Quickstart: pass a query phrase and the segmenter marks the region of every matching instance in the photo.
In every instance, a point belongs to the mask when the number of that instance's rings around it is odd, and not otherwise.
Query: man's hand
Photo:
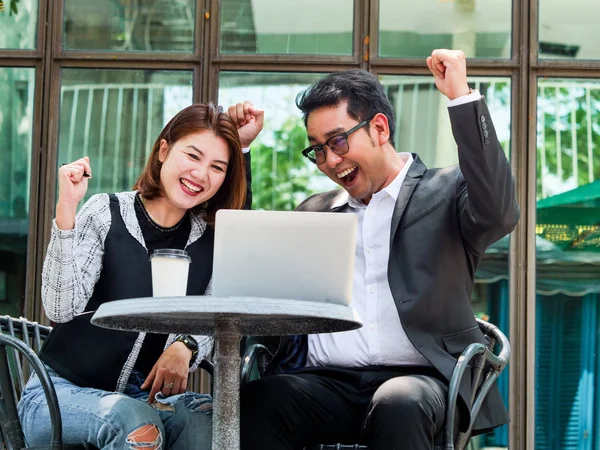
[[[249,147],[250,145],[258,135],[262,129],[264,124],[264,110],[257,109],[248,101],[230,106],[227,111],[238,129],[241,142],[243,148]]]
[[[463,52],[459,50],[453,50],[439,49],[433,51],[431,56],[427,58],[427,64],[434,77],[435,83],[440,92],[446,96],[449,100],[453,100],[459,97],[469,94],[470,90],[467,83],[466,64],[466,58]]]
[[[187,385],[189,364],[192,356],[192,351],[185,346],[182,342],[173,342],[163,353],[153,367],[150,373],[141,387],[142,390],[147,389],[151,386],[148,402],[152,404],[155,400],[155,396],[160,390],[166,397],[186,392]]]

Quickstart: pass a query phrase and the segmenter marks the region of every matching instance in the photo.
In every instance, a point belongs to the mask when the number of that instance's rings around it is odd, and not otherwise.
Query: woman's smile
[[[190,180],[184,178],[180,178],[180,182],[182,186],[182,190],[187,194],[193,196],[195,196],[204,191],[204,187],[198,184],[197,184]]]

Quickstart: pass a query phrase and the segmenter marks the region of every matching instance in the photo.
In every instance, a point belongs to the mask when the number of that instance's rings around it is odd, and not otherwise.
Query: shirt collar
[[[403,153],[398,153],[398,157],[404,161],[404,166],[391,183],[379,192],[372,195],[375,197],[384,193],[385,193],[391,197],[395,201],[396,201],[405,178],[414,160],[414,159],[411,153],[401,152]],[[354,208],[366,208],[366,206],[363,202],[348,195],[348,205]]]
[[[399,173],[391,183],[387,187],[382,190],[386,192],[396,201],[399,195],[402,185],[411,166],[414,160],[412,154],[404,152],[405,153],[399,153],[398,155],[405,163],[403,167]]]

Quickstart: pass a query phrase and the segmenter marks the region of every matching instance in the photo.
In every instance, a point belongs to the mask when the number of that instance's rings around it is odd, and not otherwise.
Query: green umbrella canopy
[[[536,235],[536,293],[544,295],[553,295],[561,293],[572,296],[581,296],[591,293],[600,293],[600,253],[596,252],[573,250],[565,251],[555,244]],[[492,283],[504,279],[508,280],[509,237],[506,236],[490,246],[481,261],[476,273],[476,281],[480,283]]]
[[[591,183],[583,185],[569,191],[539,200],[537,203],[538,212],[542,209],[557,207],[590,208],[600,208],[600,180],[597,180]]]
[[[590,293],[600,293],[600,180],[572,190],[537,201],[536,250],[536,292],[545,295],[563,294],[575,296],[580,296]],[[509,237],[504,237],[489,247],[482,260],[476,274],[477,282],[489,283],[508,278]]]

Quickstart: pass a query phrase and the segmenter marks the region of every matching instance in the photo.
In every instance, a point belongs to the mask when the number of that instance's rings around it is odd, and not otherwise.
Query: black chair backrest
[[[36,322],[30,321],[24,318],[14,318],[10,316],[0,316],[0,329],[1,333],[11,336],[21,341],[28,347],[38,354],[45,340],[51,331],[51,327],[42,325]],[[11,357],[9,357],[9,363],[15,366],[11,373],[16,390],[17,398],[19,398],[21,392],[31,373],[27,358],[21,353],[11,352]]]
[[[469,345],[462,353],[457,362],[450,381],[448,396],[448,406],[446,410],[445,433],[445,450],[462,450],[466,448],[470,439],[473,425],[488,393],[509,361],[510,355],[510,344],[507,337],[493,324],[480,319],[476,319],[479,327],[486,338],[487,344],[475,343]],[[455,438],[454,434],[454,426],[455,414],[460,383],[464,374],[467,370],[471,371],[472,377],[471,422],[467,430],[459,433]]]
[[[42,363],[37,356],[44,340],[50,332],[51,328],[22,318],[13,318],[9,316],[0,316],[0,443],[8,450],[15,450],[25,448],[25,440],[17,411],[17,403],[24,386],[31,372],[35,371],[39,377],[49,406],[51,422],[51,441],[49,445],[42,448],[54,450],[63,449],[62,440],[62,426],[59,408],[55,390],[49,377]]]

